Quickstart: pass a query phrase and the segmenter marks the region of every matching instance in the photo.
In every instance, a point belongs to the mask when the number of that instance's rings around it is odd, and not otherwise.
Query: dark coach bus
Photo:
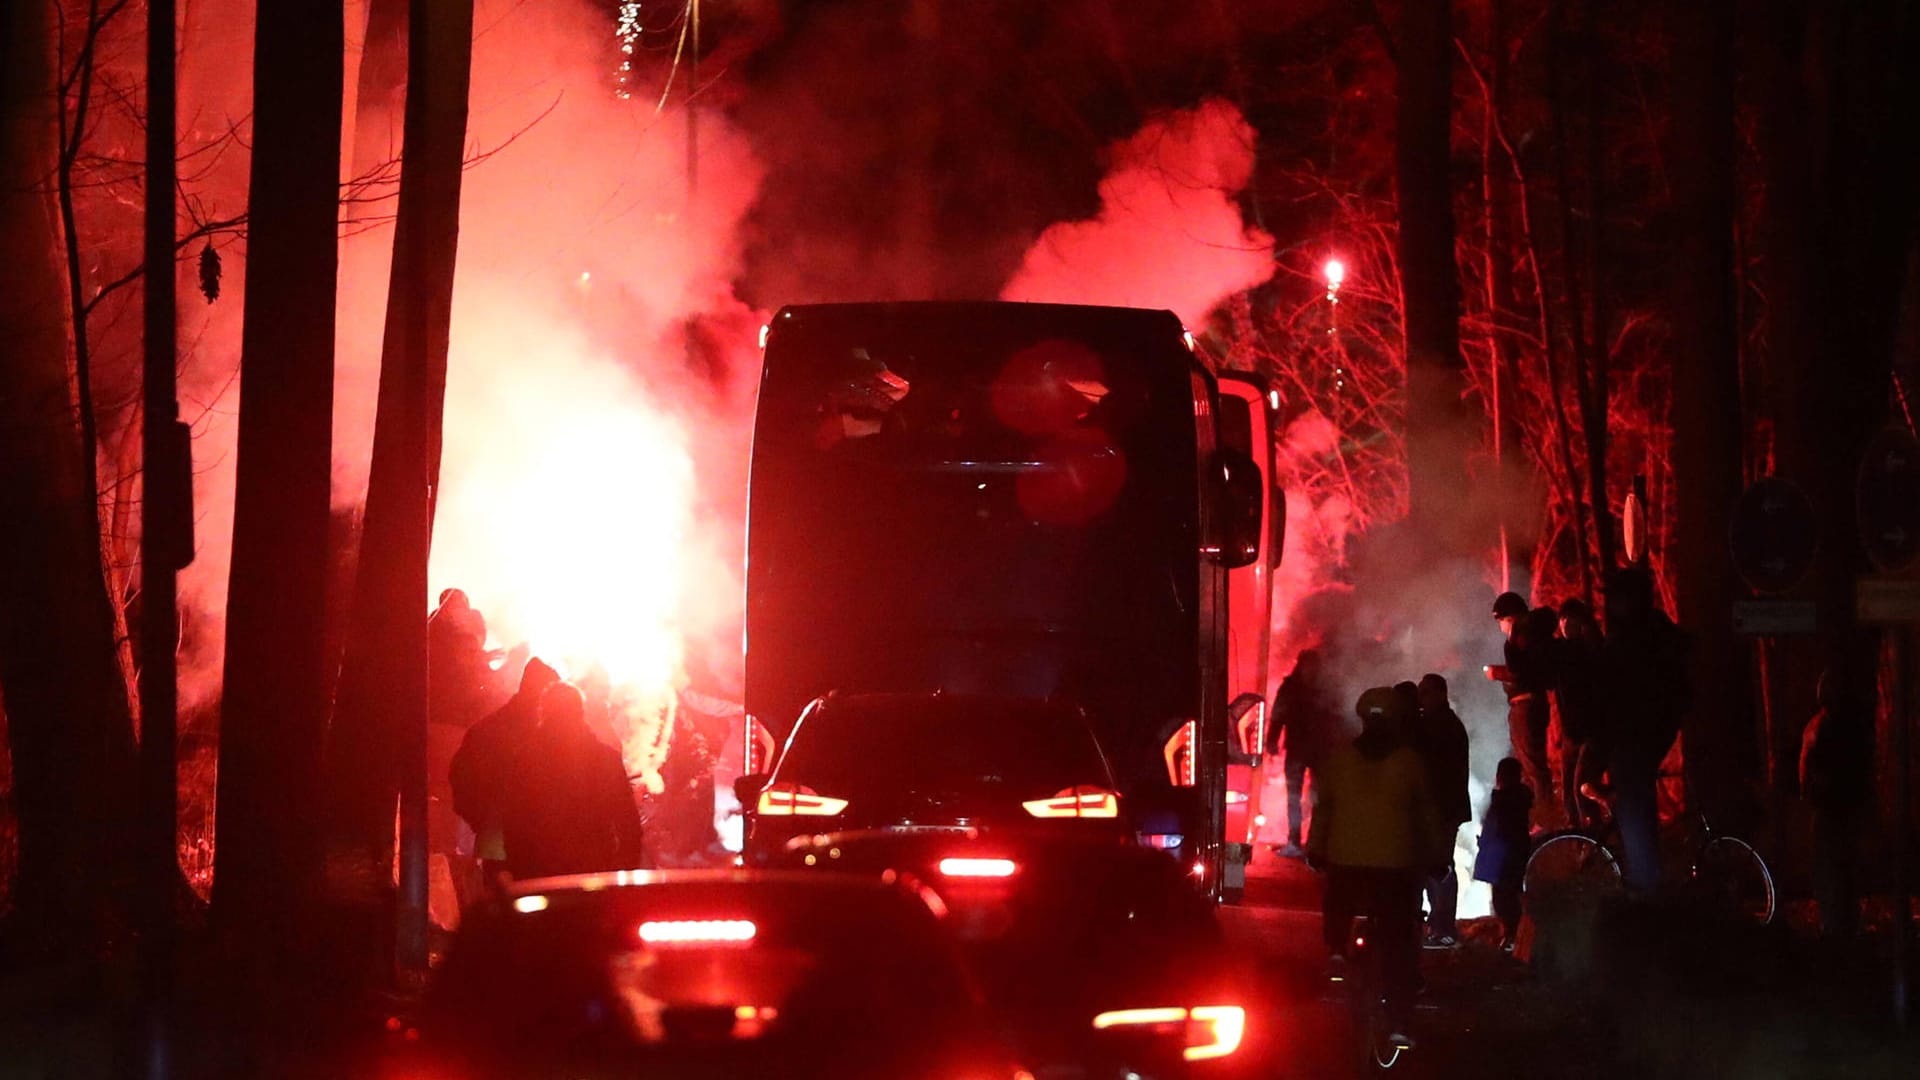
[[[826,693],[929,690],[1070,700],[1085,709],[1116,773],[1126,814],[1191,866],[1202,887],[1217,893],[1229,882],[1223,831],[1228,745],[1227,570],[1257,556],[1261,481],[1250,459],[1219,443],[1220,390],[1176,316],[1164,311],[1026,304],[929,302],[785,307],[768,326],[752,453],[748,526],[746,693],[750,773],[765,771],[769,751],[811,700]]]

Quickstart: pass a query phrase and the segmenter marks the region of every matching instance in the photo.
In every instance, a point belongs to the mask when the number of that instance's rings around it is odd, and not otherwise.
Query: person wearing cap
[[[1521,761],[1528,787],[1535,793],[1535,826],[1544,827],[1542,808],[1553,804],[1553,783],[1547,744],[1551,715],[1550,692],[1552,685],[1552,634],[1517,593],[1504,592],[1495,599],[1491,613],[1508,639],[1504,646],[1504,664],[1486,667],[1487,678],[1502,682],[1508,702],[1508,719],[1513,755]]]
[[[1309,865],[1327,874],[1323,900],[1323,933],[1333,969],[1343,969],[1354,916],[1366,915],[1370,934],[1381,954],[1386,1011],[1394,1045],[1411,1046],[1406,1031],[1419,981],[1422,888],[1426,877],[1451,858],[1423,761],[1412,745],[1411,732],[1414,722],[1394,690],[1382,687],[1363,692],[1355,707],[1363,726],[1359,737],[1335,749],[1326,762],[1308,842]]]

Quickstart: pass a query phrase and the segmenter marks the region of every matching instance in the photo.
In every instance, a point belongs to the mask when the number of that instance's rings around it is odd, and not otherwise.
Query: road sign
[[[1874,624],[1920,624],[1920,579],[1863,578],[1856,583],[1856,614],[1862,622]]]
[[[1759,600],[1736,601],[1733,606],[1733,624],[1735,633],[1756,636],[1779,636],[1813,634],[1818,630],[1815,602],[1810,600],[1763,599]]]
[[[1798,487],[1777,477],[1765,477],[1751,485],[1735,504],[1729,539],[1735,569],[1751,588],[1762,593],[1782,593],[1802,582],[1812,564],[1819,542],[1818,527],[1812,504]]]
[[[1913,565],[1920,556],[1920,441],[1905,429],[1889,428],[1874,438],[1864,456],[1857,481],[1856,506],[1862,544],[1872,562],[1883,571],[1893,573]]]

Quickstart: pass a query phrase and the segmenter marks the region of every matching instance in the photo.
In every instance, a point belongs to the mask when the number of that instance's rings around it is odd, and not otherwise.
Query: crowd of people
[[[1480,833],[1474,876],[1490,885],[1509,948],[1519,919],[1521,881],[1534,836],[1564,823],[1585,824],[1610,813],[1621,829],[1629,887],[1644,894],[1659,886],[1656,781],[1688,703],[1687,636],[1659,609],[1646,571],[1628,567],[1607,581],[1604,629],[1582,600],[1537,609],[1511,591],[1496,598],[1491,611],[1506,637],[1502,661],[1484,669],[1505,690],[1511,755],[1500,762]],[[1389,1016],[1403,1022],[1417,978],[1425,897],[1425,945],[1442,949],[1457,944],[1455,840],[1471,816],[1468,731],[1452,707],[1446,680],[1439,674],[1363,692],[1356,705],[1360,734],[1351,738],[1323,654],[1304,650],[1276,695],[1267,752],[1283,755],[1289,818],[1283,856],[1302,857],[1326,874],[1324,921],[1326,943],[1337,964],[1344,955],[1354,914],[1367,914],[1382,952]],[[1548,746],[1557,707],[1560,741],[1557,773]],[[1311,794],[1311,828],[1301,843]]]

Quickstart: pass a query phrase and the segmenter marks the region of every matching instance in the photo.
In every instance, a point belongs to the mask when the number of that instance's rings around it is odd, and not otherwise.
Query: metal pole
[[[141,610],[139,631],[140,777],[142,826],[139,846],[146,887],[140,954],[144,1029],[142,1075],[159,1080],[171,1074],[169,1028],[174,946],[173,898],[176,881],[177,570],[191,559],[190,469],[185,428],[179,424],[175,363],[175,0],[150,0],[148,12],[142,443],[144,471],[140,554]]]
[[[1910,726],[1913,718],[1911,704],[1912,683],[1908,671],[1912,656],[1913,625],[1906,623],[1893,631],[1894,662],[1893,685],[1895,700],[1892,716],[1896,765],[1894,821],[1895,834],[1894,929],[1894,966],[1893,1006],[1895,1025],[1905,1029],[1910,1018],[1911,933],[1912,803]]]

